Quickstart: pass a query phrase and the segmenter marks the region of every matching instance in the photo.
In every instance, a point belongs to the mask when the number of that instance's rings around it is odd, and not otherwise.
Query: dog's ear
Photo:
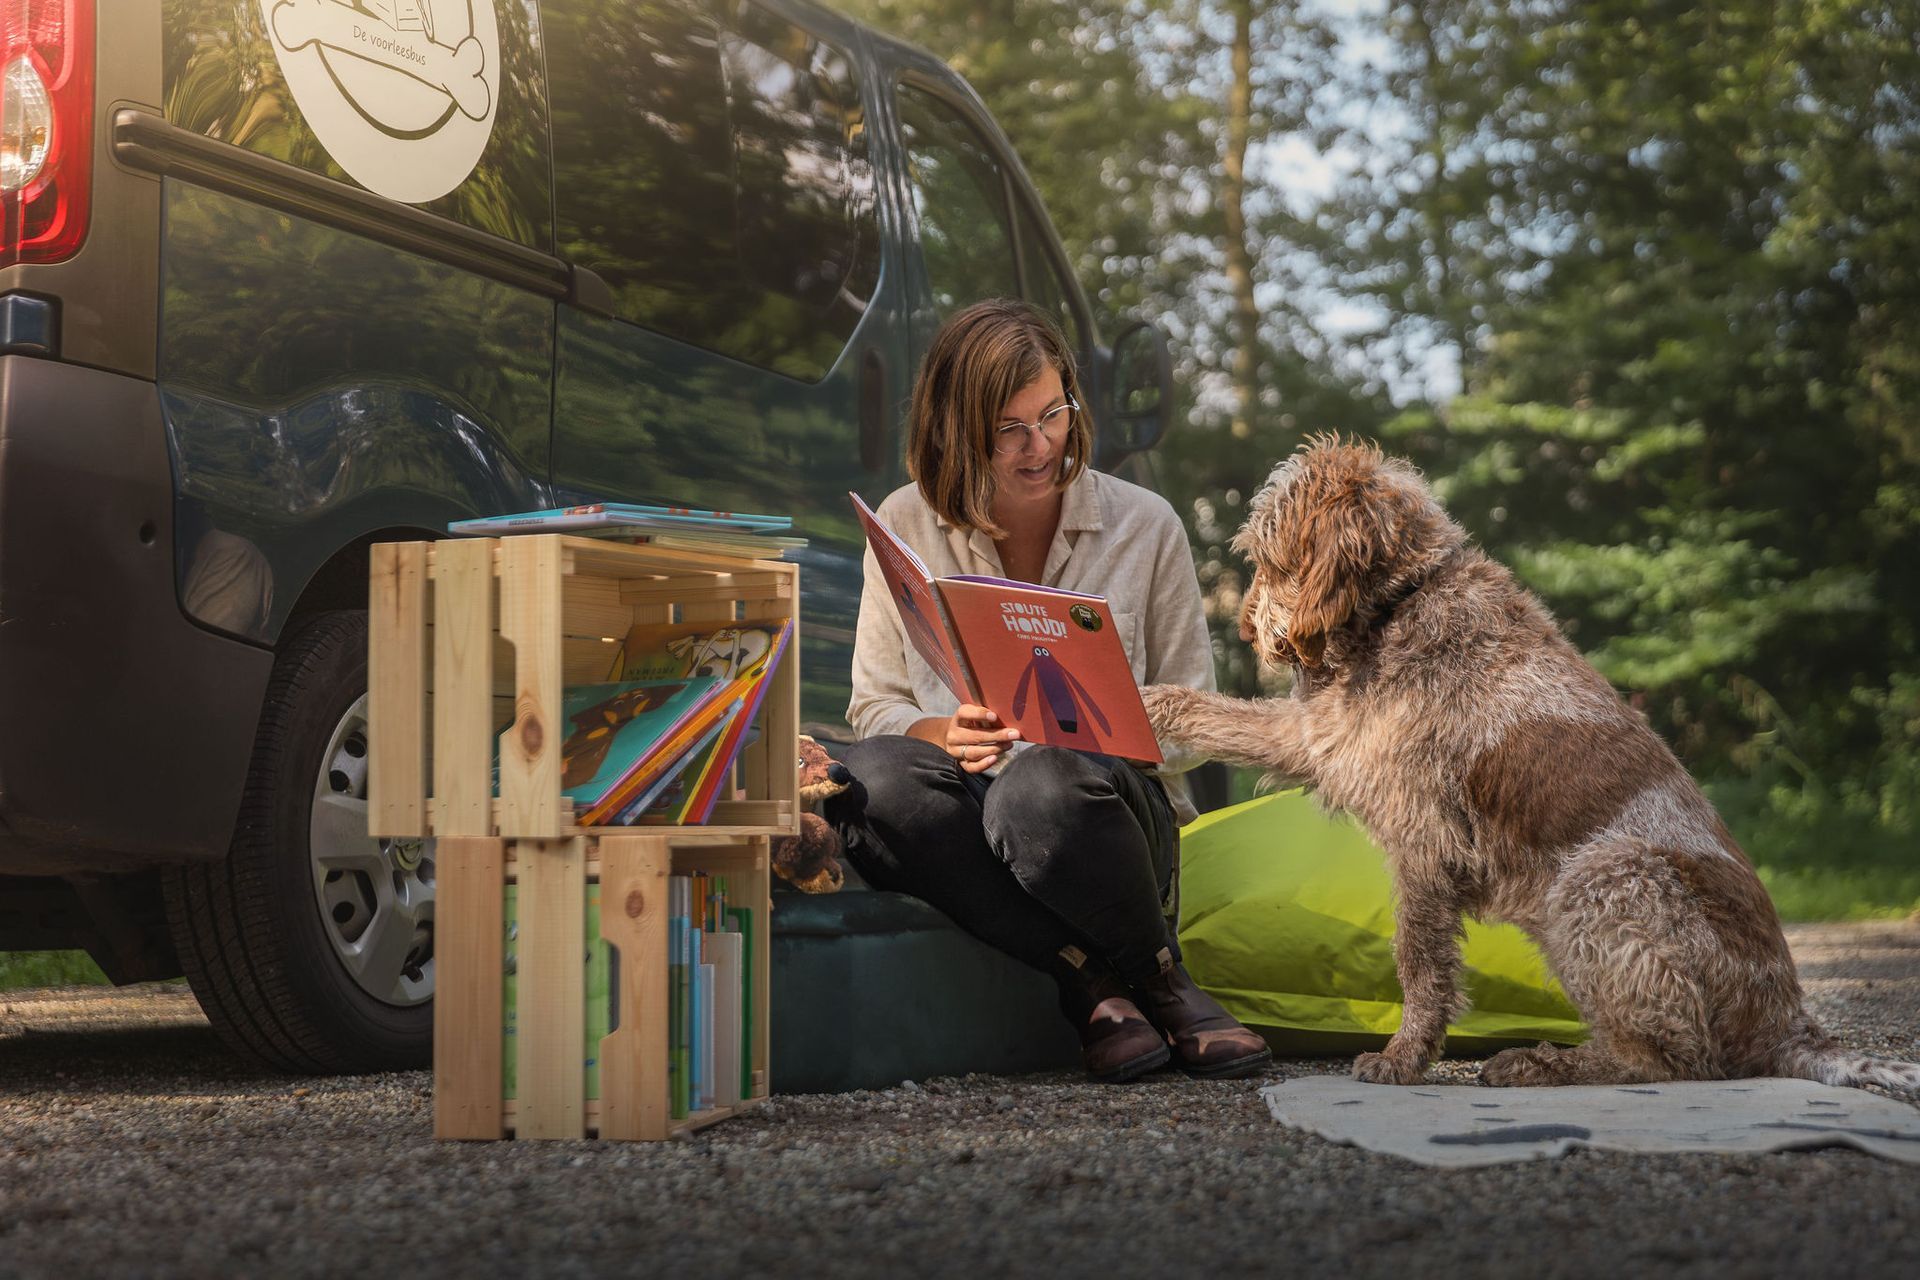
[[[1307,668],[1320,666],[1328,634],[1348,620],[1359,606],[1368,576],[1382,549],[1378,514],[1368,501],[1363,485],[1349,485],[1327,499],[1312,506],[1305,523],[1298,594],[1289,619],[1287,641]]]

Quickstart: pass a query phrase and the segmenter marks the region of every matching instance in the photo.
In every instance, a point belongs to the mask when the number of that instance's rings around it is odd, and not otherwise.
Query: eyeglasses
[[[1012,422],[997,428],[992,436],[994,452],[1002,454],[1018,452],[1028,446],[1031,433],[1048,434],[1063,432],[1072,425],[1073,416],[1081,407],[1069,396],[1065,403],[1049,411],[1032,423]]]

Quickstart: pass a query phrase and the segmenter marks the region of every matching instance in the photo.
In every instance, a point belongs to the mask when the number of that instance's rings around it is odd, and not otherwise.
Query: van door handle
[[[862,469],[872,473],[883,472],[887,461],[886,367],[884,359],[876,349],[868,348],[862,356],[858,399],[859,433],[859,456]]]

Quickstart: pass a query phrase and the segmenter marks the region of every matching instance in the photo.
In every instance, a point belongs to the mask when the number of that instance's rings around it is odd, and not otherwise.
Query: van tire
[[[168,922],[191,988],[217,1033],[240,1053],[276,1069],[296,1073],[333,1074],[421,1067],[431,1062],[432,1000],[404,1007],[382,1002],[360,988],[335,948],[316,893],[309,841],[316,781],[331,735],[367,689],[368,618],[362,610],[320,612],[291,624],[275,660],[232,843],[224,861],[173,868],[164,875]]]

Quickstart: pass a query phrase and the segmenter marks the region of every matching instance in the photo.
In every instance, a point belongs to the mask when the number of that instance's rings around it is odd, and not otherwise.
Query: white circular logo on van
[[[260,0],[272,45],[291,92],[319,141],[348,175],[376,193],[407,203],[424,203],[457,187],[476,166],[492,130],[500,81],[499,40],[492,0]]]

